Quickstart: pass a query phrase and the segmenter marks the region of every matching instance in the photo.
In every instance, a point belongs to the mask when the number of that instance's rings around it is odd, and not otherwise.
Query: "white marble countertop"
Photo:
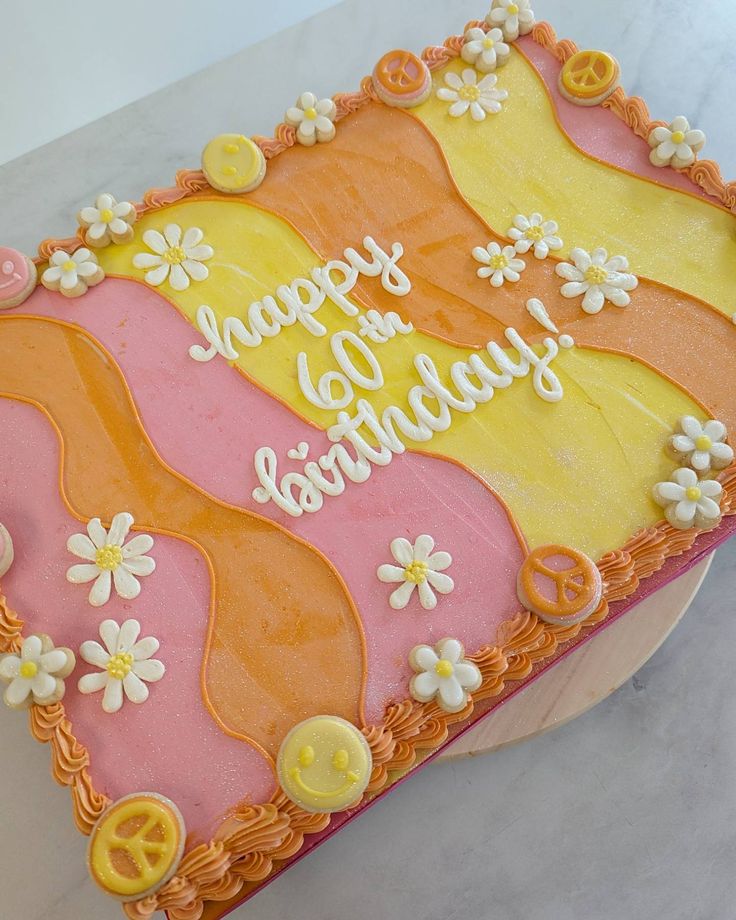
[[[637,676],[592,711],[562,729],[493,755],[432,765],[294,867],[232,916],[250,920],[330,920],[502,918],[509,920],[731,920],[736,902],[736,695],[730,684],[736,640],[736,539],[719,551],[707,580],[682,624]],[[269,133],[287,104],[307,86],[323,94],[355,88],[385,49],[434,44],[486,12],[487,0],[348,0],[339,7],[0,168],[0,241],[32,253],[41,237],[70,234],[75,211],[100,189],[136,199],[147,187],[170,184],[177,167],[197,167],[202,146],[219,132]],[[736,122],[731,115],[736,84],[736,4],[673,0],[535,0],[536,13],[582,45],[610,50],[622,61],[624,88],[646,98],[656,118],[685,113],[708,134],[707,155],[718,160],[729,177],[736,175]],[[30,739],[23,716],[0,711],[0,918],[32,920],[118,920],[121,910],[92,886],[84,865],[85,840],[72,825],[69,795],[49,778],[49,750]],[[80,93],[88,77],[79,63]]]

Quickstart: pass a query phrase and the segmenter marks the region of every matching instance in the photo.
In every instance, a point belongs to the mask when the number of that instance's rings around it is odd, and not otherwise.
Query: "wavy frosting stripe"
[[[199,920],[206,900],[221,901],[235,897],[248,881],[264,879],[274,869],[274,862],[296,854],[306,833],[317,833],[328,827],[330,816],[304,813],[278,792],[270,804],[245,807],[226,823],[229,831],[220,839],[195,847],[183,859],[177,875],[152,896],[124,905],[125,914],[133,920],[145,920],[158,910],[167,910],[171,920]],[[604,596],[598,608],[584,622],[564,627],[544,623],[526,610],[500,628],[496,646],[483,647],[472,658],[481,670],[484,683],[474,695],[476,701],[501,694],[508,682],[526,679],[537,663],[555,654],[560,646],[605,619],[609,603],[631,596],[643,579],[660,569],[667,559],[687,551],[694,544],[698,532],[676,530],[664,521],[639,533],[618,550],[606,554],[598,564],[604,583]],[[406,771],[416,762],[418,752],[435,748],[446,739],[450,725],[471,715],[473,701],[460,713],[448,714],[433,704],[421,704],[408,700],[388,707],[383,724],[363,729],[374,756],[374,769],[365,797],[376,795],[390,782],[392,774]],[[49,707],[35,707],[31,714],[31,730],[38,740],[51,744],[54,775],[58,782],[72,786],[75,820],[86,835],[109,801],[94,790],[88,772],[88,754],[74,738],[62,704]],[[200,170],[181,170],[173,188],[151,190],[136,208],[139,215],[204,191],[209,187]],[[716,163],[698,160],[684,171],[694,183],[728,207],[736,211],[736,182],[725,182]],[[620,87],[604,103],[641,138],[660,122],[651,121],[645,103],[637,97],[628,97]],[[579,49],[571,40],[558,41],[550,24],[537,23],[531,38],[563,63]],[[0,596],[0,652],[18,649],[23,624]],[[433,71],[459,55],[463,37],[453,35],[443,46],[426,48],[421,56]],[[255,137],[266,158],[272,158],[295,144],[295,130],[284,124],[278,126],[274,138]],[[375,97],[367,77],[358,92],[334,96],[339,119],[355,111]],[[736,515],[736,464],[718,476],[724,488],[723,515]],[[46,261],[55,250],[81,244],[81,236],[63,240],[47,239],[39,245],[39,261]],[[481,22],[471,22],[466,28],[483,26]]]

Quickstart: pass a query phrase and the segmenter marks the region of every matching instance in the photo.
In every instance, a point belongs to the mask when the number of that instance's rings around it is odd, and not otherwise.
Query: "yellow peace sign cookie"
[[[209,184],[220,191],[233,194],[252,191],[262,183],[266,173],[266,161],[263,153],[256,143],[243,135],[235,134],[223,134],[214,138],[205,148],[202,155],[202,169]]]
[[[277,756],[277,772],[283,790],[288,797],[307,812],[334,812],[342,810],[357,802],[364,792],[370,778],[372,763],[372,755],[365,737],[354,725],[339,717],[324,715],[308,719],[296,725],[285,737]]]
[[[563,96],[576,105],[591,106],[599,104],[611,95],[619,84],[620,68],[616,59],[606,52],[594,50],[582,50],[573,55],[562,67],[559,77],[559,88]]]
[[[105,811],[93,828],[88,847],[88,867],[93,880],[108,894],[123,902],[140,899],[158,889],[174,875],[183,854],[185,835],[184,821],[181,814],[173,802],[162,796],[152,793],[140,793],[126,796],[118,800]]]

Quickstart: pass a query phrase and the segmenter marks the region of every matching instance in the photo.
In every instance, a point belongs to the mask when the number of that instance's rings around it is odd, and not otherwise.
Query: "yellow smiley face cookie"
[[[253,141],[243,135],[233,134],[223,134],[214,138],[204,149],[202,157],[202,169],[207,180],[212,187],[226,193],[235,194],[248,192],[258,187],[266,176],[266,161],[262,151]]]
[[[334,812],[343,810],[358,801],[364,792],[370,778],[372,763],[372,755],[365,737],[354,725],[339,717],[325,715],[311,718],[299,723],[288,733],[281,746],[277,760],[278,776],[283,790],[290,799],[307,812]]]
[[[88,847],[88,868],[93,879],[107,894],[124,902],[142,898],[158,889],[174,875],[182,856],[185,842],[185,830],[183,818],[173,802],[162,796],[151,793],[140,793],[121,798],[106,810],[93,828]]]

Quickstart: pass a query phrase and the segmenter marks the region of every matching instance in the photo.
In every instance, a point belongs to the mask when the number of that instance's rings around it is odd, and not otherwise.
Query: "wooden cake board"
[[[598,636],[573,652],[475,727],[466,733],[439,756],[440,760],[483,754],[533,737],[563,725],[592,708],[626,682],[660,647],[686,612],[708,572],[713,557],[709,557],[642,602],[607,628]]]

